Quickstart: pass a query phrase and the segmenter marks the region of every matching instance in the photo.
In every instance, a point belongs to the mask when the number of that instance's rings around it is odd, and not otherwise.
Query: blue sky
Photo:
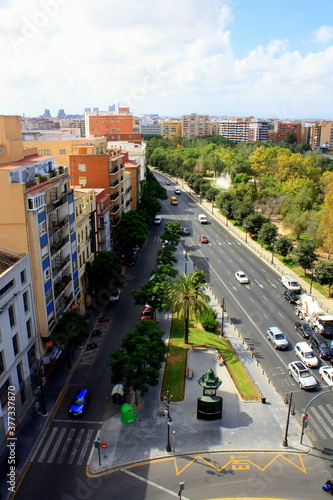
[[[130,106],[134,114],[157,113],[162,116],[180,116],[191,112],[220,116],[249,116],[286,119],[303,118],[332,119],[333,57],[333,0],[282,0],[271,2],[264,0],[127,0],[4,0],[0,6],[0,53],[1,57],[0,102],[0,114],[15,114],[38,117],[47,107],[55,117],[61,107],[69,114],[82,113],[85,107],[98,107],[103,110],[113,103]]]

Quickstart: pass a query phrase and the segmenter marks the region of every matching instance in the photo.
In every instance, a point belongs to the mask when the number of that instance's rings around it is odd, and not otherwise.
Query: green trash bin
[[[121,422],[126,424],[135,422],[136,418],[135,411],[133,407],[130,404],[126,403],[122,405],[120,410],[121,414]]]

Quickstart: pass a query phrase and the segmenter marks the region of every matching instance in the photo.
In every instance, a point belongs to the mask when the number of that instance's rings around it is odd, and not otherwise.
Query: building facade
[[[108,111],[88,112],[85,113],[85,128],[87,136],[99,137],[102,136],[107,138],[107,141],[127,141],[135,143],[141,143],[142,138],[139,118],[133,116],[129,109],[130,108],[119,108],[113,112]]]
[[[189,139],[193,137],[201,136],[201,137],[210,135],[210,119],[208,115],[198,115],[194,113],[190,115],[182,115],[181,123],[182,125],[181,131],[181,135],[186,138]]]

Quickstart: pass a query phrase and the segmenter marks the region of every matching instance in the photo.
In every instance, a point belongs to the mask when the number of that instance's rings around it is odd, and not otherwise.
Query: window
[[[24,284],[26,281],[26,272],[24,269],[23,272],[22,270],[20,274],[21,280],[21,284]]]
[[[22,363],[20,362],[17,366],[17,373],[19,385],[21,383],[23,379],[22,372]]]
[[[17,355],[19,351],[18,338],[18,334],[15,334],[12,339],[12,341],[14,356],[16,356]]]
[[[78,164],[78,171],[81,172],[85,172],[86,170],[86,164]]]
[[[4,287],[0,289],[0,298],[3,295],[14,286],[14,280],[11,280],[11,281],[7,283]]]
[[[26,400],[25,389],[24,384],[23,382],[23,386],[20,390],[21,404],[23,405]]]
[[[66,149],[59,149],[59,154],[61,155],[65,155],[66,153]]]
[[[29,368],[33,368],[32,367],[36,360],[36,352],[35,343],[29,350],[27,356],[28,356],[28,360]]]
[[[42,221],[39,225],[39,235],[41,236],[46,233],[46,221]]]
[[[26,322],[26,328],[27,334],[27,338],[30,339],[32,335],[32,325],[31,318],[29,318]]]
[[[27,312],[29,311],[29,305],[28,296],[28,292],[24,292],[23,295],[23,299],[24,311]]]
[[[51,150],[47,149],[40,149],[38,152],[38,154],[42,156],[47,155],[51,155]]]
[[[8,401],[8,388],[10,385],[9,377],[4,384],[0,387],[0,398],[2,409],[4,409]]]
[[[87,178],[85,177],[79,177],[79,184],[82,185],[86,185],[87,183]]]
[[[14,308],[13,306],[10,306],[8,309],[9,320],[11,328],[15,325],[15,321]]]
[[[4,364],[3,351],[0,351],[0,375],[4,372],[5,368]]]

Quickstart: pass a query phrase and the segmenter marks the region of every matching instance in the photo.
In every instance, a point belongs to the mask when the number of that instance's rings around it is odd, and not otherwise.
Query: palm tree
[[[205,283],[204,274],[202,271],[197,270],[188,275],[181,276],[171,282],[165,296],[166,307],[173,313],[178,313],[184,320],[184,343],[188,345],[189,320],[192,313],[196,319],[209,308],[208,304],[209,298],[205,293],[201,286]]]

